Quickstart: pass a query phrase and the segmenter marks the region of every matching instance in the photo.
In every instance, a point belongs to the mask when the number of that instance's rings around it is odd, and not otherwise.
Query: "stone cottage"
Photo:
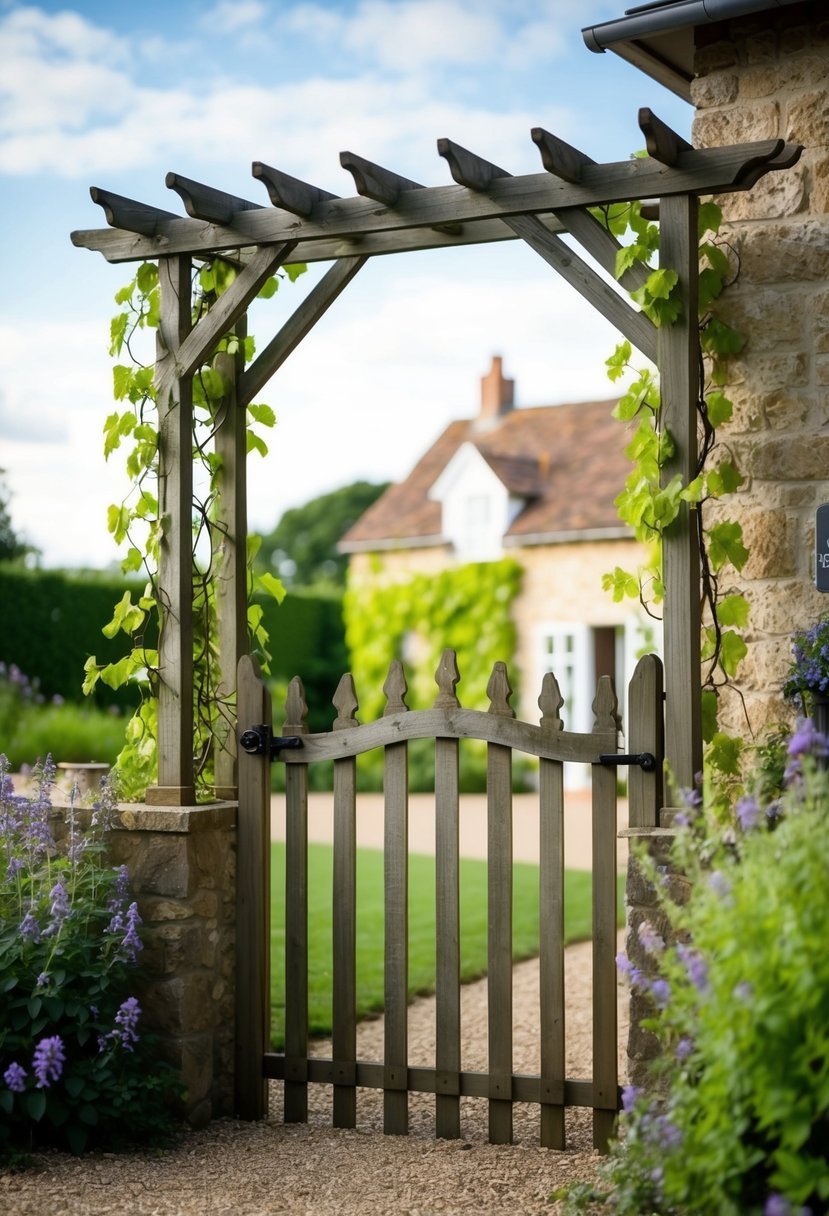
[[[684,0],[643,6],[614,21],[582,31],[590,49],[615,51],[695,105],[692,141],[697,148],[779,137],[804,144],[804,153],[796,167],[764,178],[751,191],[719,198],[739,277],[718,302],[720,316],[747,335],[747,346],[731,366],[732,381],[726,388],[736,407],[726,437],[746,482],[726,508],[730,517],[740,520],[750,558],[733,586],[750,600],[749,653],[738,674],[754,731],[781,718],[780,685],[788,663],[790,631],[811,623],[829,604],[815,588],[815,510],[829,499],[829,167],[829,11],[824,0]],[[722,705],[725,725],[743,733],[745,725],[737,696]]]
[[[517,713],[534,722],[538,716],[536,700],[545,671],[554,670],[565,701],[563,716],[568,729],[590,730],[597,676],[612,675],[618,689],[624,688],[646,634],[645,620],[630,601],[616,604],[602,588],[602,575],[618,566],[634,571],[644,556],[628,528],[620,523],[613,501],[631,468],[624,454],[625,429],[611,414],[615,401],[584,402],[516,409],[513,381],[504,377],[501,358],[496,356],[481,383],[480,410],[476,418],[452,422],[403,481],[390,487],[344,536],[340,548],[350,555],[349,579],[353,586],[377,578],[405,581],[417,573],[432,573],[451,563],[491,561],[511,555],[522,567],[521,589],[512,607],[518,640],[516,655],[506,657],[521,689]]]

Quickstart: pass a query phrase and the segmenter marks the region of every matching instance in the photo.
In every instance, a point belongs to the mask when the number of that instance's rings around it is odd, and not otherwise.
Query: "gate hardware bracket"
[[[656,758],[650,751],[637,754],[601,754],[598,761],[605,766],[616,766],[625,765],[638,766],[645,772],[653,772],[656,768]]]
[[[267,756],[271,762],[278,757],[278,753],[283,749],[294,749],[303,747],[303,739],[299,736],[274,736],[271,725],[256,725],[242,732],[239,741],[241,748],[249,754]]]

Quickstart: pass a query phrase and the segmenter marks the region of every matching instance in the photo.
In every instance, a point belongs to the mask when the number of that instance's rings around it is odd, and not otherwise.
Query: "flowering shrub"
[[[35,773],[31,796],[15,796],[5,756],[0,759],[0,1160],[38,1143],[55,1143],[79,1153],[94,1142],[112,1146],[139,1139],[155,1139],[172,1129],[168,1099],[174,1095],[175,1073],[152,1058],[152,1043],[139,1033],[140,1005],[130,991],[141,947],[138,906],[129,900],[127,867],[108,868],[104,855],[104,836],[114,817],[114,796],[108,786],[88,813],[92,822],[82,831],[74,794],[67,812],[67,838],[58,850],[52,835],[50,819],[54,769],[50,760]]]
[[[673,904],[662,887],[659,924],[643,923],[638,930],[640,966],[621,955],[618,961],[634,989],[649,995],[655,1015],[647,1024],[660,1038],[663,1050],[652,1091],[624,1090],[620,1139],[600,1173],[600,1185],[573,1187],[564,1203],[566,1213],[610,1209],[618,1216],[814,1216],[829,1212],[829,950],[825,947],[829,914],[829,776],[816,762],[829,746],[810,723],[801,723],[790,743],[783,797],[767,804],[754,795],[743,795],[727,828],[712,820],[709,799],[690,799],[674,856],[693,882],[686,906]],[[664,932],[663,916],[674,932]]]
[[[829,614],[822,617],[808,630],[795,633],[792,644],[792,661],[788,677],[783,688],[784,696],[805,711],[808,707],[807,702],[814,694],[829,695]]]

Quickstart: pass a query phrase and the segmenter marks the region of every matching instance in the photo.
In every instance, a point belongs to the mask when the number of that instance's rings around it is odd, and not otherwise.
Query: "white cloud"
[[[258,0],[221,0],[216,5],[200,14],[200,25],[211,34],[234,34],[240,31],[247,31],[252,26],[259,25],[268,13],[267,5]]]

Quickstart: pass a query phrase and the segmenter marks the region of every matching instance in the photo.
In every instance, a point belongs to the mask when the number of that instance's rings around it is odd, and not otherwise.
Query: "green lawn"
[[[357,1001],[359,1017],[383,1008],[383,855],[379,850],[357,850]],[[330,845],[309,845],[309,1021],[311,1034],[331,1033],[331,902],[333,851]],[[409,994],[433,992],[435,979],[435,858],[414,853],[409,860]],[[460,869],[462,977],[465,981],[481,976],[486,970],[487,940],[486,862],[462,859]],[[282,1048],[284,1024],[284,843],[272,844],[272,927],[271,950],[272,1035],[274,1050]],[[514,866],[514,906],[513,929],[514,958],[533,957],[538,951],[538,866],[516,862]],[[565,938],[569,942],[591,937],[591,874],[583,871],[568,871],[565,876]],[[618,891],[620,924],[622,915],[622,883]]]

